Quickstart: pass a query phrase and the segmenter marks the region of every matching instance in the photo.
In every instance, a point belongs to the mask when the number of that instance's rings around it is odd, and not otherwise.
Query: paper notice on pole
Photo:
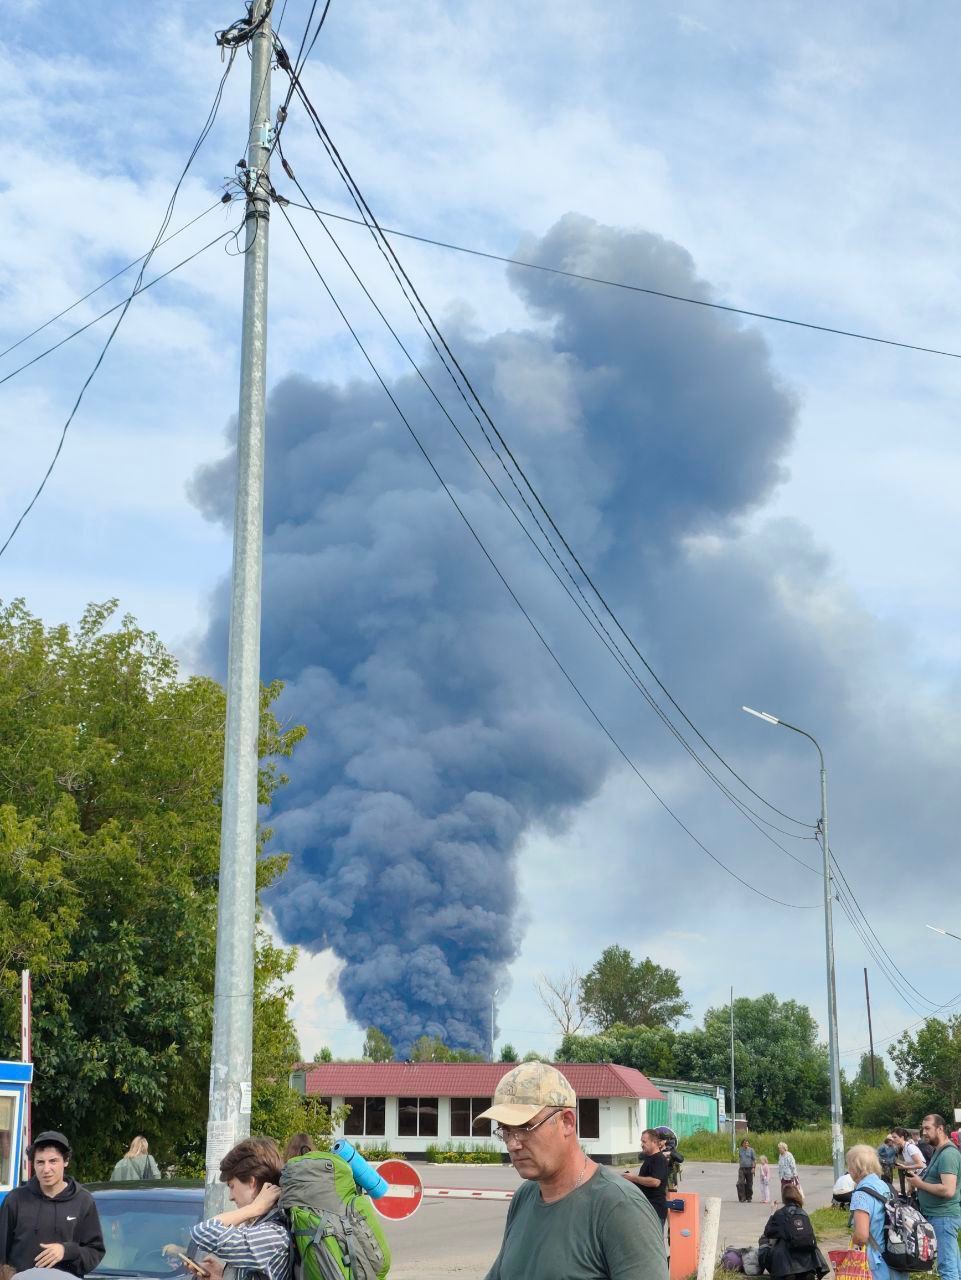
[[[240,1108],[241,1114],[250,1115],[252,1107],[252,1092],[251,1083],[249,1081],[241,1083],[241,1101]]]
[[[206,1154],[206,1166],[211,1169],[218,1169],[222,1159],[233,1146],[235,1142],[235,1126],[233,1120],[225,1121],[209,1121],[207,1127]]]

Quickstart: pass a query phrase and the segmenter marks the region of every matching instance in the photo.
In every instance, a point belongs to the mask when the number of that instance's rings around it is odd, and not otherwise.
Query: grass
[[[832,1164],[831,1137],[829,1129],[808,1129],[789,1131],[745,1134],[757,1155],[766,1154],[772,1166],[776,1166],[778,1142],[785,1141],[798,1164],[817,1165],[828,1165]],[[680,1139],[679,1148],[687,1159],[736,1163],[736,1155],[732,1154],[730,1134],[702,1132]],[[886,1130],[852,1130],[845,1130],[845,1142],[847,1147],[863,1142],[875,1147],[883,1140]]]
[[[849,1211],[833,1206],[827,1206],[809,1211],[809,1217],[818,1240],[843,1236],[849,1231]]]
[[[428,1162],[444,1164],[502,1164],[502,1151],[490,1144],[475,1145],[464,1143],[456,1144],[449,1142],[442,1147],[431,1145],[427,1147],[426,1156]]]

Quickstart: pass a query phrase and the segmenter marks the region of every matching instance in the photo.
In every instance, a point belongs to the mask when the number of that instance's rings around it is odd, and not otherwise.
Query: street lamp
[[[491,997],[491,1014],[490,1047],[490,1060],[493,1064],[494,1058],[495,1036],[495,1003],[496,997],[500,988],[495,988]]]
[[[961,941],[961,935],[956,934],[942,928],[928,924],[926,927],[931,930],[941,935],[951,937]]]
[[[809,739],[817,748],[820,764],[820,790],[821,804],[820,835],[823,858],[825,937],[828,1004],[829,1065],[831,1101],[832,1160],[835,1180],[841,1177],[845,1170],[837,1015],[834,945],[832,911],[832,880],[828,834],[827,803],[827,778],[823,753],[818,742],[810,733],[772,715],[744,706],[742,710],[770,724],[791,730]]]

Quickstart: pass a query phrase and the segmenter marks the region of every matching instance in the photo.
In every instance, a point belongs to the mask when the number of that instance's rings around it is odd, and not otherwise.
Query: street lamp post
[[[493,1064],[494,1059],[495,1037],[495,1003],[499,988],[495,988],[492,994],[491,1001],[491,1016],[490,1039],[490,1060]]]
[[[926,927],[931,930],[939,934],[953,938],[957,940],[961,941],[961,936],[950,931],[939,927],[928,924]]]
[[[820,834],[823,858],[824,907],[828,1007],[829,1063],[831,1100],[832,1162],[836,1181],[845,1173],[843,1127],[838,1039],[835,964],[832,907],[833,898],[827,808],[827,777],[823,753],[818,741],[808,732],[765,712],[760,712],[745,706],[741,710],[773,725],[779,725],[809,739],[817,748],[820,764],[820,793],[821,805]]]

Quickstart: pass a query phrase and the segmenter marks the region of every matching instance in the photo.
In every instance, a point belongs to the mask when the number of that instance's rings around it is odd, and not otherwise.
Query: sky
[[[303,1051],[360,1052],[362,1018],[381,1016],[402,1036],[427,1023],[468,1042],[481,1036],[495,986],[499,1040],[549,1053],[558,1039],[533,987],[537,974],[587,967],[613,942],[678,969],[695,1018],[736,993],[801,999],[825,1022],[822,884],[740,817],[638,698],[463,452],[309,214],[290,215],[498,562],[603,723],[700,842],[776,905],[728,875],[664,812],[562,677],[459,521],[276,212],[271,222],[268,476],[263,677],[287,680],[283,708],[310,728],[274,826],[295,860],[287,882],[268,904],[274,928],[302,946],[295,993]],[[790,815],[817,818],[817,758],[810,743],[740,713],[747,702],[815,733],[828,760],[832,844],[858,901],[915,989],[898,996],[836,908],[840,1050],[849,1069],[867,1043],[862,966],[868,965],[879,1042],[961,992],[961,944],[925,930],[957,921],[959,607],[957,502],[961,456],[953,421],[960,361],[568,281],[403,240],[397,252],[548,506],[664,683],[698,727],[754,788]],[[334,4],[303,81],[381,223],[437,239],[786,317],[958,352],[958,158],[945,122],[957,118],[957,14],[950,5],[683,5]],[[185,669],[221,674],[243,257],[229,236],[134,303],[76,417],[48,486],[0,563],[0,599],[20,596],[48,622],[77,620],[86,602],[113,597],[175,649]],[[242,15],[205,0],[145,14],[112,0],[95,8],[33,0],[7,29],[0,57],[15,124],[3,181],[7,234],[0,248],[0,348],[7,347],[147,249],[224,70],[211,33]],[[107,332],[103,322],[1,386],[0,514],[6,535],[43,475],[66,416]],[[245,146],[248,86],[245,56],[231,70],[217,122],[180,191],[172,230],[214,205]],[[437,362],[364,232],[330,226],[432,381]],[[344,193],[302,117],[292,110],[283,152],[318,207],[349,213]],[[0,359],[0,378],[123,296],[120,280]],[[147,274],[165,270],[239,223],[234,207],[217,207],[159,251]],[[310,4],[288,0],[280,37],[296,49]],[[478,428],[446,391],[441,397],[482,450]],[[769,832],[808,862],[816,847]]]

